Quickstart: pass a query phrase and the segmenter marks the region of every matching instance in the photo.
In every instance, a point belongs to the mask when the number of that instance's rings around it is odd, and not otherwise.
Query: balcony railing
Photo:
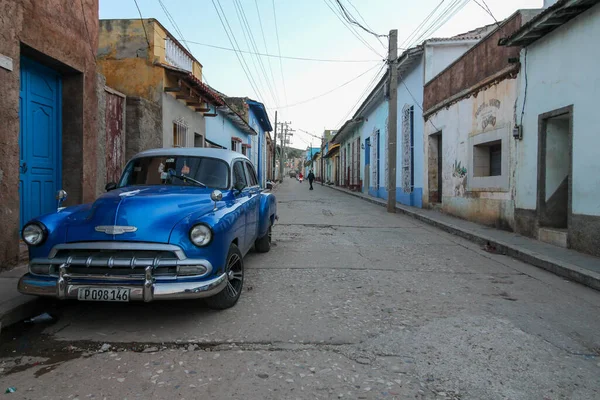
[[[193,60],[177,43],[169,38],[165,38],[165,53],[166,61],[170,64],[176,67],[192,72]]]

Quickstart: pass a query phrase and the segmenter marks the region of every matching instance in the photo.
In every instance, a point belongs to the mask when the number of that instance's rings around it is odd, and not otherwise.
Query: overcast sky
[[[356,28],[356,32],[366,43],[361,42],[330,8],[337,9],[336,0],[215,0],[186,0],[161,0],[180,30],[179,34],[157,0],[137,0],[143,17],[157,19],[178,39],[185,39],[195,57],[202,63],[205,82],[229,96],[245,96],[264,102],[272,119],[277,108],[279,121],[290,121],[296,132],[292,142],[294,147],[306,148],[310,142],[316,145],[319,141],[300,130],[305,130],[319,136],[324,129],[337,129],[347,119],[382,66],[382,60],[386,56],[387,38],[381,38],[381,43],[372,35]],[[495,21],[475,1],[457,0],[420,0],[415,2],[395,0],[339,0],[361,23],[365,21],[373,32],[386,35],[390,29],[398,29],[399,45],[416,44],[414,39],[406,42],[409,37],[432,11],[439,5],[438,9],[424,26],[430,27],[447,6],[465,4],[444,23],[441,17],[433,27],[442,25],[419,38],[419,42],[429,37],[443,37],[455,35]],[[278,56],[367,62],[333,62],[281,59],[274,57],[243,55],[250,76],[256,83],[252,86],[234,52],[191,43],[196,42],[228,48],[232,47],[213,4],[222,7],[226,19],[233,31],[233,36],[242,50],[253,51],[252,41],[247,42],[241,21],[246,20],[259,52]],[[133,0],[100,0],[100,19],[140,18]],[[496,20],[502,20],[521,8],[541,8],[543,0],[485,0]],[[274,14],[277,22],[279,42],[277,38]],[[332,90],[349,81],[344,87]],[[309,100],[330,91],[317,99]],[[241,4],[242,13],[236,4]],[[483,5],[484,0],[476,0]]]

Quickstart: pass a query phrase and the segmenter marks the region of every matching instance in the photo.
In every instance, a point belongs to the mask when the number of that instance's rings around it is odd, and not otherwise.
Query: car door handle
[[[25,161],[21,166],[21,171],[22,173],[26,173],[28,169],[27,164]]]

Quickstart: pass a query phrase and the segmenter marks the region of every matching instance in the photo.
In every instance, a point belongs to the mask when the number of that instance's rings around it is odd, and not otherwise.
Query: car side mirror
[[[117,188],[117,184],[113,182],[111,182],[106,184],[105,189],[107,192],[113,190]]]
[[[240,194],[243,191],[246,186],[244,183],[240,182],[236,182],[234,186],[234,190],[235,188]]]
[[[217,208],[217,202],[222,200],[223,199],[223,195],[221,191],[219,190],[214,190],[211,194],[211,200],[215,203],[214,206],[214,210],[218,209]]]
[[[57,210],[60,210],[61,208],[61,204],[67,199],[68,195],[66,191],[61,189],[62,190],[57,191],[56,195],[57,205]]]

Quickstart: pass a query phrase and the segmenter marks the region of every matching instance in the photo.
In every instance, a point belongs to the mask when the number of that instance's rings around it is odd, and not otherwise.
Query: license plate
[[[121,302],[128,302],[130,298],[130,289],[116,288],[87,288],[79,288],[78,293],[78,300],[83,301],[98,301]]]

